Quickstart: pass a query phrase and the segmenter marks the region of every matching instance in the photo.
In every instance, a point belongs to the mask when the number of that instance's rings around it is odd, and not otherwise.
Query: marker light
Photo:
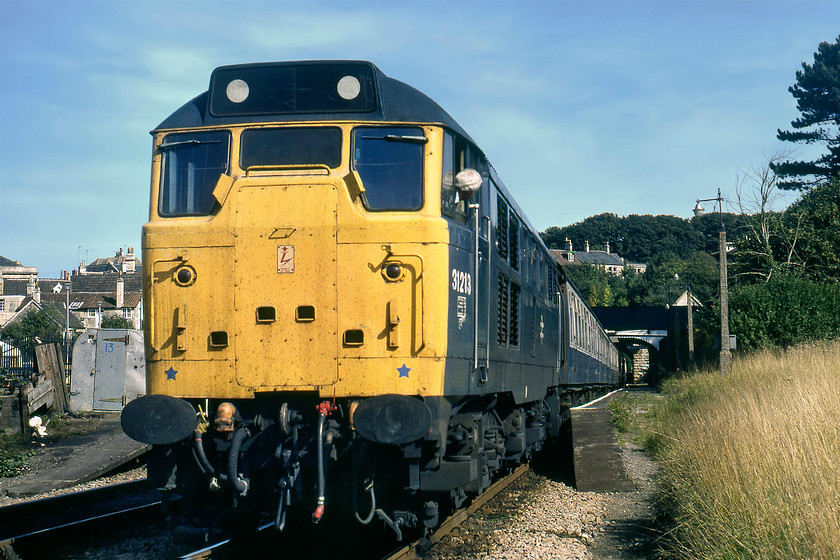
[[[234,103],[240,103],[246,100],[249,95],[249,87],[247,83],[240,79],[234,79],[227,85],[226,92],[227,98]]]
[[[181,266],[176,272],[174,278],[175,282],[180,286],[188,286],[192,285],[195,281],[196,277],[195,271],[192,267],[188,266]]]
[[[342,98],[346,100],[353,100],[358,96],[361,90],[361,85],[358,79],[354,76],[347,75],[340,79],[337,85],[337,91]]]
[[[402,269],[400,265],[396,263],[390,263],[385,269],[385,274],[388,279],[393,280],[397,280],[401,278],[402,274]]]

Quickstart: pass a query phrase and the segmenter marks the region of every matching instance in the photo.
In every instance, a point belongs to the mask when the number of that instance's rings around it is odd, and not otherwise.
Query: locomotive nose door
[[[336,223],[337,189],[333,184],[268,184],[266,179],[256,179],[238,189],[236,193],[234,287],[237,345],[236,379],[239,384],[258,390],[280,390],[286,387],[323,386],[337,382],[336,349],[337,296],[336,289]]]

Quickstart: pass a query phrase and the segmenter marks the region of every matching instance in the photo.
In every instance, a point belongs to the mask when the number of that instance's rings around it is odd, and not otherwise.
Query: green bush
[[[787,347],[813,340],[830,340],[840,337],[840,284],[832,283],[818,283],[810,280],[781,275],[777,275],[765,283],[753,285],[742,285],[735,288],[731,294],[729,314],[730,318],[730,332],[737,334],[739,350],[750,350],[771,346]]]

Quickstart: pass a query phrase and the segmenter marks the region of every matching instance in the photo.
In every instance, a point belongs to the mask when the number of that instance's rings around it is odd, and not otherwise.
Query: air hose
[[[238,462],[239,452],[242,444],[246,438],[250,437],[250,431],[245,427],[240,427],[235,431],[230,448],[228,458],[228,479],[235,490],[242,496],[246,495],[249,487],[247,480],[239,477],[238,468]]]

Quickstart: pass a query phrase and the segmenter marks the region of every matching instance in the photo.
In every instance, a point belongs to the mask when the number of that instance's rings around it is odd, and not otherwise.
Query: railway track
[[[164,492],[145,488],[145,480],[140,480],[13,505],[0,508],[0,560],[34,559],[60,557],[68,553],[66,547],[75,546],[84,552],[84,543],[96,539],[98,535],[113,535],[123,528],[128,528],[127,534],[140,532],[161,519],[163,513],[177,509],[177,502],[167,498]],[[467,507],[450,516],[437,530],[427,537],[390,552],[386,543],[359,542],[352,558],[381,558],[389,560],[408,560],[416,558],[418,552],[442,539],[489,501],[528,471],[529,467],[524,465],[493,485]],[[291,527],[285,536],[279,535],[270,530],[270,524],[258,535],[254,534],[248,539],[229,539],[206,543],[202,547],[186,553],[179,552],[177,556],[184,559],[223,558],[241,558],[260,551],[266,544],[280,538],[289,546],[288,538],[294,533],[294,550],[302,553],[325,534],[312,528],[306,519],[299,527]],[[337,533],[327,526],[320,526],[320,530],[332,535]]]
[[[382,558],[382,560],[412,560],[418,558],[418,553],[442,539],[460,525],[478,510],[528,471],[529,465],[522,465],[505,477],[492,485],[467,507],[460,510],[445,520],[431,535],[395,549],[389,550],[387,544],[366,542],[366,538],[352,531],[345,534],[323,525],[314,531],[307,518],[300,527],[287,528],[287,535],[279,535],[271,530],[268,525],[262,535],[253,535],[251,540],[231,539],[217,542],[179,557],[191,560],[206,559],[221,559],[251,557],[267,550],[284,550],[291,557],[302,557],[324,553],[329,550],[319,550],[319,546],[326,546],[334,552],[335,543],[339,540],[344,543],[343,553],[345,558]],[[352,537],[360,542],[354,544],[344,540]],[[293,543],[283,540],[294,534]],[[328,538],[326,543],[324,535],[330,535],[335,538]],[[314,537],[321,542],[312,540],[312,535],[321,535]]]
[[[483,493],[471,502],[469,506],[458,511],[448,518],[429,536],[413,542],[389,555],[385,556],[382,560],[414,560],[418,558],[418,552],[429,547],[438,542],[450,533],[472,515],[496,496],[530,470],[529,464],[523,464],[508,475],[494,483]]]
[[[57,544],[69,541],[77,542],[105,527],[110,532],[119,527],[159,517],[161,513],[174,506],[175,502],[168,499],[163,491],[147,488],[145,480],[137,480],[28,502],[24,502],[0,508],[0,558],[13,559],[20,557],[29,558],[51,558],[51,548]]]

